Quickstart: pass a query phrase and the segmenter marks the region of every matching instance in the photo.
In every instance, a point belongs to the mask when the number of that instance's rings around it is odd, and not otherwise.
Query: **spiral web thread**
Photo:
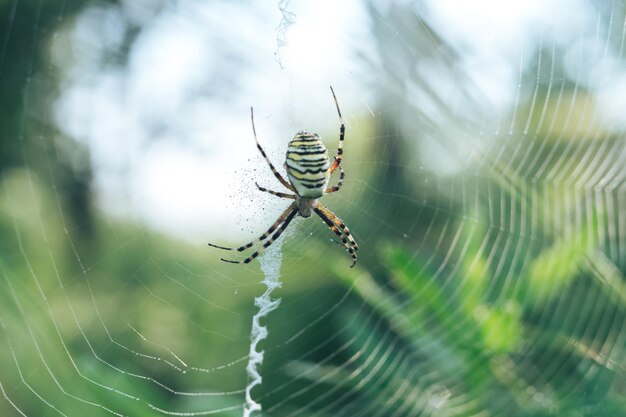
[[[86,224],[74,222],[62,195],[63,174],[53,169],[62,153],[41,151],[41,143],[53,143],[56,135],[29,125],[30,115],[54,125],[50,100],[43,109],[31,100],[42,86],[54,90],[56,83],[37,77],[36,65],[53,66],[53,62],[36,63],[38,44],[19,45],[29,53],[20,96],[25,100],[15,149],[24,157],[24,167],[4,174],[0,188],[1,230],[0,283],[0,415],[36,417],[43,414],[68,416],[183,416],[252,414],[261,403],[269,415],[299,416],[550,415],[570,412],[581,415],[617,415],[624,398],[625,363],[626,157],[623,122],[605,113],[623,113],[619,59],[623,59],[625,34],[622,3],[613,1],[574,32],[590,31],[581,43],[574,43],[567,59],[575,64],[569,74],[559,74],[561,41],[547,33],[536,46],[509,47],[516,62],[516,87],[512,107],[481,105],[462,69],[417,67],[424,60],[410,32],[426,26],[410,8],[398,16],[411,24],[394,24],[393,8],[375,20],[390,36],[380,43],[383,49],[403,56],[381,56],[387,71],[424,70],[426,74],[389,74],[393,99],[367,111],[367,101],[357,107],[382,131],[359,136],[359,146],[391,153],[398,142],[420,143],[421,159],[383,159],[378,153],[359,158],[347,143],[345,190],[365,197],[354,200],[339,192],[331,203],[351,214],[348,220],[365,256],[379,258],[392,282],[383,282],[360,264],[350,273],[337,247],[322,238],[328,232],[307,222],[292,241],[285,267],[313,260],[314,274],[282,284],[307,287],[303,303],[324,285],[314,279],[327,275],[342,288],[309,309],[310,319],[276,343],[258,346],[268,335],[261,321],[278,303],[270,295],[278,286],[280,260],[262,261],[267,289],[255,302],[257,310],[249,339],[247,308],[258,280],[244,281],[244,269],[206,268],[206,258],[216,254],[184,248],[176,253],[173,242],[163,242],[141,226],[134,229],[109,218],[100,226],[113,241],[91,249],[85,240]],[[34,36],[47,28],[22,16],[24,1],[12,1],[0,37],[0,78],[20,62],[7,60],[14,33],[18,28]],[[469,165],[456,183],[422,162],[439,160],[445,151]],[[277,368],[263,370],[278,381],[260,396],[252,391],[261,382],[259,367],[265,355],[286,358]],[[457,69],[458,84],[426,82],[428,74]],[[419,34],[432,53],[450,54],[429,32]],[[382,181],[391,171],[413,181],[391,190]],[[355,110],[346,109],[349,132],[366,131]],[[208,26],[187,10],[187,25]],[[380,235],[401,244],[385,251]],[[597,107],[592,95],[603,89],[604,107]],[[26,146],[31,134],[41,140],[35,148]],[[203,335],[201,346],[190,345],[191,336]],[[287,350],[305,340],[315,340],[296,351]],[[288,325],[295,321],[287,312],[279,317]],[[232,381],[248,372],[249,384]],[[92,132],[102,132],[108,125],[97,122]],[[488,332],[493,324],[506,338]],[[358,178],[348,167],[364,168]],[[33,2],[36,11],[51,2]],[[64,22],[63,8],[58,9],[58,22]],[[288,306],[285,297],[277,316]],[[384,201],[384,206],[373,209],[375,201]],[[333,333],[321,333],[330,324]],[[234,329],[245,326],[244,336]]]

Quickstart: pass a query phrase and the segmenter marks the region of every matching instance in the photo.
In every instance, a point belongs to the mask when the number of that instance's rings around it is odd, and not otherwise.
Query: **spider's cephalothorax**
[[[272,164],[257,139],[252,108],[251,115],[253,131],[258,149],[281,184],[295,194],[290,194],[269,190],[256,184],[259,190],[279,197],[295,200],[271,227],[257,239],[245,245],[235,248],[224,247],[209,243],[209,245],[221,249],[243,251],[257,245],[261,245],[258,249],[245,259],[241,261],[222,259],[223,261],[233,263],[248,263],[257,257],[279,237],[297,213],[304,217],[310,217],[314,211],[332,231],[340,238],[353,260],[352,266],[356,264],[358,246],[346,225],[328,209],[317,200],[325,194],[336,192],[343,186],[344,172],[341,166],[345,133],[345,127],[334,91],[331,86],[331,91],[338,111],[340,122],[340,132],[337,153],[331,165],[326,148],[317,134],[306,131],[299,131],[289,143],[285,163],[285,167],[289,181],[285,180]],[[340,172],[339,180],[336,186],[328,187],[330,175],[338,168]]]

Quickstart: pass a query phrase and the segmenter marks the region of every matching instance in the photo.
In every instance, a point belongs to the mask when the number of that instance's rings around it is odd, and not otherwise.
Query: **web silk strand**
[[[280,239],[272,245],[259,260],[265,277],[263,283],[266,287],[264,294],[255,298],[255,305],[258,309],[257,313],[252,318],[251,341],[249,353],[249,360],[246,369],[248,375],[249,381],[245,391],[245,404],[243,412],[243,417],[251,417],[255,411],[261,411],[261,405],[254,400],[251,392],[253,388],[262,383],[262,377],[258,368],[262,364],[264,356],[264,351],[257,349],[259,343],[263,340],[267,338],[268,332],[267,327],[261,324],[260,320],[276,309],[280,303],[280,299],[272,299],[271,294],[273,290],[281,286],[280,279],[280,269],[282,261],[281,247],[283,239]]]

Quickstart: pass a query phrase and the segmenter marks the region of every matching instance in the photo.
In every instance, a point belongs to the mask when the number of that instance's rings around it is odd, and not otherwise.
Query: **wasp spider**
[[[241,252],[259,245],[255,252],[243,260],[232,260],[221,258],[225,262],[245,264],[250,262],[266,250],[285,230],[289,224],[297,214],[306,218],[310,217],[314,211],[332,231],[340,238],[353,260],[351,267],[356,264],[358,246],[344,222],[318,201],[325,194],[336,192],[342,187],[345,175],[341,165],[345,132],[345,126],[334,91],[330,86],[339,117],[340,125],[339,141],[336,155],[332,164],[329,160],[327,151],[318,134],[306,131],[299,131],[289,143],[286,155],[285,166],[289,182],[276,170],[258,141],[254,121],[253,111],[251,107],[251,118],[254,137],[259,151],[280,183],[294,194],[286,193],[270,190],[255,184],[259,190],[283,198],[295,201],[282,213],[274,224],[258,238],[242,246],[235,248],[224,247],[209,243],[210,246],[226,250],[234,250]],[[338,168],[340,172],[339,180],[336,186],[328,187],[330,175]]]

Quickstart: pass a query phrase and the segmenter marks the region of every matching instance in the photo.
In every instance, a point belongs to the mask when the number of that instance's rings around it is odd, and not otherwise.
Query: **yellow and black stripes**
[[[317,134],[304,131],[299,131],[289,143],[286,155],[285,167],[287,171],[288,177],[298,196],[305,198],[320,198],[324,193],[328,182],[330,165],[326,148],[319,138]]]
[[[356,265],[358,246],[347,226],[337,216],[318,201],[325,193],[332,193],[341,189],[345,176],[341,163],[343,155],[343,148],[345,133],[345,126],[334,91],[331,86],[331,91],[336,105],[340,123],[340,132],[337,153],[332,164],[330,163],[327,150],[317,134],[306,131],[299,131],[289,143],[286,155],[285,166],[289,182],[276,170],[258,141],[254,121],[253,109],[251,107],[251,119],[254,136],[258,150],[266,161],[275,177],[289,190],[295,192],[295,195],[287,193],[275,191],[262,187],[255,182],[258,189],[278,197],[294,200],[290,206],[283,212],[270,228],[256,239],[237,248],[224,247],[209,243],[209,246],[225,250],[242,252],[256,249],[251,255],[242,260],[233,260],[221,258],[221,261],[238,264],[247,264],[256,258],[277,240],[286,229],[295,216],[299,214],[303,217],[310,217],[313,210],[341,241],[353,260],[351,267]],[[336,186],[328,187],[330,174],[338,168],[341,172]]]

